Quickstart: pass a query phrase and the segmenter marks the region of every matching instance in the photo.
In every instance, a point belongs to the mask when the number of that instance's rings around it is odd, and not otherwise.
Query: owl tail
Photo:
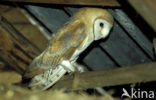
[[[48,89],[50,87],[56,83],[67,71],[60,65],[59,65],[54,69],[52,69],[52,68],[42,74],[36,75],[31,81],[29,85],[30,88],[33,89],[42,90],[40,91]]]

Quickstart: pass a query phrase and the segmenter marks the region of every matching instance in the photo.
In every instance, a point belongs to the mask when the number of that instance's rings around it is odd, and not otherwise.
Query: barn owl
[[[108,11],[98,8],[81,8],[72,16],[68,22],[64,24],[62,28],[57,31],[55,35],[54,33],[50,42],[45,50],[38,56],[34,59],[26,71],[25,75],[23,75],[27,78],[32,78],[32,79],[29,85],[32,89],[44,90],[48,88],[54,84],[67,72],[73,72],[76,70],[82,72],[84,71],[82,67],[76,63],[76,61],[81,53],[95,40],[97,40],[107,37],[113,25],[113,18]]]

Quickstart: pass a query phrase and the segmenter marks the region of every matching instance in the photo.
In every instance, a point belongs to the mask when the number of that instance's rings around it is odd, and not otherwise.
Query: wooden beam
[[[20,83],[22,80],[22,76],[19,74],[13,71],[0,71],[0,84],[11,85],[9,84]]]
[[[75,5],[87,5],[102,6],[120,6],[120,5],[117,0],[1,0],[4,1],[18,2],[22,2],[37,3],[41,3],[56,4],[60,4]]]
[[[29,64],[33,59],[35,57],[41,53],[45,48],[48,41],[43,34],[39,31],[37,27],[31,24],[25,15],[22,13],[20,8],[12,7],[8,6],[0,5],[0,58],[2,59],[15,69],[20,73],[22,74],[25,70]]]
[[[74,90],[84,89],[100,87],[113,86],[125,84],[138,83],[142,82],[155,81],[156,79],[155,75],[156,77],[156,62],[153,62],[149,63],[140,64],[132,66],[131,66],[119,68],[108,70],[94,71],[90,72],[86,72],[79,74],[76,75],[76,78],[75,78],[71,75],[72,76],[67,76],[63,79],[58,82],[52,89],[57,89],[64,88],[68,90],[70,90],[74,88]],[[76,87],[75,85],[76,83]]]
[[[155,31],[156,33],[156,5],[155,7],[156,3],[156,0],[128,0],[128,1],[136,10],[147,22]]]

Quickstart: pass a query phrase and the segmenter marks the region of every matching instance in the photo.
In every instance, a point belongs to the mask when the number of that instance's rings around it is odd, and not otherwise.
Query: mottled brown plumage
[[[65,24],[65,26],[55,34],[52,37],[52,41],[51,39],[50,43],[45,51],[44,51],[35,59],[34,60],[28,68],[25,74],[25,77],[31,78],[36,75],[39,74],[40,74],[52,67],[54,67],[54,68],[63,60],[69,60],[77,48],[84,44],[82,44],[86,35],[84,31],[84,24],[83,24],[79,21],[74,21],[69,24],[69,22]],[[43,68],[40,66],[44,66]],[[37,72],[35,71],[36,69],[37,71]],[[41,68],[43,69],[40,69]]]
[[[53,33],[52,38],[48,46],[39,56],[35,58],[28,68],[25,74],[25,77],[29,78],[33,78],[30,84],[30,87],[35,88],[42,90],[46,89],[52,85],[65,74],[66,71],[74,71],[74,67],[78,67],[74,64],[80,54],[95,40],[97,40],[103,38],[107,36],[113,24],[113,19],[112,17],[106,10],[97,8],[82,8],[66,23],[65,23],[63,27],[54,34]],[[99,24],[101,23],[105,25],[101,27]]]

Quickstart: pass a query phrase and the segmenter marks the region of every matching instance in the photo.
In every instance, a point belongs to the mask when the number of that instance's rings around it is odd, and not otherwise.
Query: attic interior
[[[152,0],[125,0],[127,1],[119,0],[96,0],[98,1],[88,0],[84,1],[80,0],[71,1],[61,0],[56,1],[56,0],[1,0],[0,3],[0,97],[3,100],[49,100],[53,99],[60,100],[84,100],[88,99],[95,100],[126,100],[155,98],[155,94],[150,94],[155,92],[156,85],[156,67],[155,58],[156,50],[156,6],[155,8],[156,1]],[[77,63],[84,66],[86,72],[80,73],[79,72],[67,73],[57,82],[54,85],[43,91],[33,90],[27,87],[31,79],[24,79],[23,76],[28,67],[35,57],[41,54],[46,49],[53,34],[56,34],[57,31],[62,28],[65,23],[70,20],[70,17],[74,15],[79,9],[85,7],[91,7],[105,9],[113,16],[114,23],[108,37],[95,41],[84,51],[80,54]],[[124,95],[122,98],[125,89],[128,92],[130,96]],[[137,92],[135,95],[130,95],[133,89]],[[144,95],[143,92],[147,92]]]

